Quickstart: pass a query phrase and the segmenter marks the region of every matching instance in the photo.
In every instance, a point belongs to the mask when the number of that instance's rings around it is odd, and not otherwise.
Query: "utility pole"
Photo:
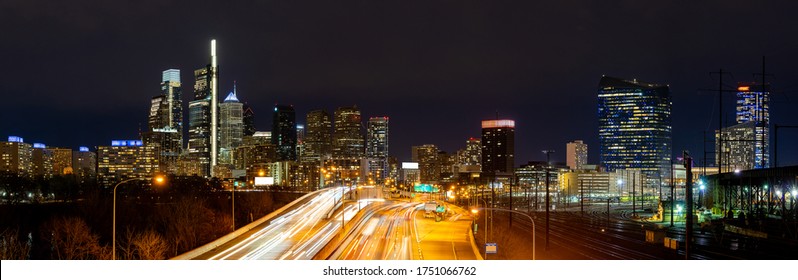
[[[766,160],[765,162],[766,148],[765,133],[769,125],[765,118],[764,106],[765,100],[765,94],[768,90],[766,86],[766,78],[767,74],[765,69],[765,56],[763,56],[762,59],[761,88],[761,94],[756,94],[756,104],[757,108],[756,113],[756,120],[755,124],[756,130],[756,135],[761,133],[760,142],[761,147],[759,151],[760,157],[760,168],[766,168]],[[756,144],[754,144],[755,157],[756,155]]]
[[[685,259],[690,259],[690,251],[692,235],[693,215],[692,184],[693,186],[692,169],[692,164],[693,160],[688,151],[684,151],[684,163],[686,170],[686,199],[685,197],[686,205],[686,219],[685,242]]]
[[[512,227],[512,217],[513,211],[512,213],[513,207],[513,196],[512,192],[513,184],[514,180],[511,180],[509,186],[510,191],[509,192],[510,199],[509,202],[509,210],[511,210],[509,213],[509,225],[511,229]]]
[[[644,211],[645,193],[645,188],[644,180],[642,172],[641,171],[641,176],[639,177],[641,186],[640,188],[641,192],[641,198],[640,200],[641,204],[641,208],[640,206],[641,211]]]
[[[637,216],[637,210],[635,202],[635,184],[637,181],[638,180],[634,177],[638,174],[633,171],[632,172],[632,218],[636,218]]]
[[[717,138],[718,142],[718,146],[716,152],[716,156],[718,159],[718,172],[723,174],[722,165],[723,148],[724,143],[722,131],[723,129],[723,99],[722,97],[724,92],[732,92],[736,93],[736,91],[728,90],[723,90],[723,86],[722,79],[724,74],[732,74],[728,72],[724,72],[721,68],[718,72],[710,72],[710,75],[714,74],[718,74],[719,78],[717,91],[718,93],[719,106],[718,115],[718,134]]]
[[[549,180],[550,182],[549,175],[550,177],[549,170],[551,165],[550,162],[550,154],[556,152],[553,150],[543,150],[543,153],[545,153],[547,158],[546,173],[546,192],[545,203],[546,211],[545,244],[545,249],[547,250],[549,246],[550,219],[550,199]]]
[[[580,184],[580,211],[582,216],[584,216],[584,191],[583,180],[579,180]],[[577,175],[578,177],[578,174]]]
[[[718,91],[719,103],[719,116],[718,120],[719,124],[718,129],[718,139],[719,145],[717,153],[718,153],[718,174],[722,173],[722,162],[723,140],[723,106],[722,99],[723,93],[722,84],[723,70],[719,68],[719,72],[717,72],[719,75]],[[673,182],[670,183],[673,185]],[[670,222],[673,223],[673,221]]]
[[[673,227],[674,225],[674,215],[675,195],[675,188],[673,166],[673,162],[672,160],[670,165],[671,173],[670,171],[671,178],[670,182],[671,188],[670,211],[670,226]]]

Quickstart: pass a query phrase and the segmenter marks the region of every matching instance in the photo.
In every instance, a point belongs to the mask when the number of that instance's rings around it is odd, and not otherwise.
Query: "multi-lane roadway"
[[[297,259],[343,259],[404,260],[437,259],[450,260],[478,258],[469,234],[471,219],[466,210],[449,205],[446,217],[439,221],[424,216],[422,199],[386,199],[381,188],[365,188],[359,189],[336,187],[317,191],[309,194],[291,204],[236,232],[176,258],[216,260],[239,259],[250,260],[261,259],[274,260]]]

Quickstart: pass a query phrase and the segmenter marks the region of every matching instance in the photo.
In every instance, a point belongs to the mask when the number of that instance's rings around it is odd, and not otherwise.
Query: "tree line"
[[[20,177],[1,174],[0,179],[0,189],[3,199],[0,205],[0,259],[111,259],[113,197],[112,188],[99,186],[94,182],[82,182],[75,177],[57,176],[50,179]],[[168,259],[224,236],[233,230],[232,201],[231,192],[222,188],[221,181],[194,176],[186,177],[170,176],[163,187],[152,186],[147,181],[132,181],[117,189],[116,222],[116,259],[145,260]],[[235,193],[236,229],[269,213],[297,198],[300,194],[259,190],[240,190]]]

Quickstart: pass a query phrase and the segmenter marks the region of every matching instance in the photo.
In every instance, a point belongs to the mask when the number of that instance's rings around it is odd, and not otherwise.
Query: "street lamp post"
[[[545,248],[548,249],[549,240],[550,208],[550,194],[549,185],[550,181],[549,176],[549,170],[551,166],[550,161],[550,154],[554,152],[554,150],[544,150],[543,153],[545,153],[547,158],[546,173],[546,179],[545,177],[546,183],[546,195],[545,199],[546,213],[546,236]]]
[[[124,183],[136,180],[146,180],[153,179],[155,183],[162,184],[166,179],[162,176],[157,176],[153,178],[148,178],[140,177],[127,179],[120,182],[116,184],[113,188],[113,198],[112,221],[112,260],[115,260],[115,247],[116,249],[115,243],[116,237],[115,239],[116,221],[116,192],[117,188]]]
[[[234,184],[231,190],[232,204],[232,231],[235,231],[235,188],[236,188],[235,184]]]
[[[488,216],[486,212],[485,215],[485,242],[489,241],[488,240],[490,226],[489,228],[488,224]],[[484,207],[481,208],[488,209],[487,204],[484,198],[479,198],[479,200],[482,200]],[[487,259],[487,250],[484,255],[484,259]],[[472,212],[472,213],[477,214],[478,210],[475,213],[473,209]],[[480,208],[474,208],[477,209],[482,209]],[[477,203],[477,207],[478,205],[478,200]]]
[[[525,216],[530,219],[530,220],[532,224],[532,241],[533,247],[532,251],[533,253],[532,260],[536,260],[535,248],[536,250],[535,243],[535,223],[533,218],[529,215],[528,214],[521,211],[511,209],[497,208],[476,208],[471,210],[474,214],[478,213],[480,209],[481,210],[491,210],[507,212],[516,213]],[[487,252],[486,251],[485,256],[487,256]]]

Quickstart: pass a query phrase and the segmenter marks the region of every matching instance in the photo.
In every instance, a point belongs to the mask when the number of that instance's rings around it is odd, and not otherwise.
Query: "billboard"
[[[269,186],[274,185],[274,177],[255,177],[254,184],[256,186]]]
[[[402,162],[402,169],[417,169],[419,168],[419,164],[416,162]]]

